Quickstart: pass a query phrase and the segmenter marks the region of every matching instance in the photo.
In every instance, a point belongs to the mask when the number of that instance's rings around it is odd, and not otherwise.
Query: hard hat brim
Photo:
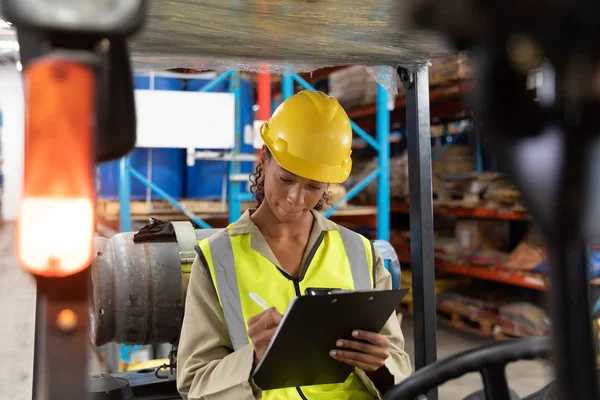
[[[347,180],[350,174],[352,166],[352,159],[348,158],[347,167],[318,164],[293,156],[292,154],[279,152],[271,148],[270,144],[265,143],[274,158],[281,167],[290,172],[301,177],[319,182],[337,184],[342,183]]]

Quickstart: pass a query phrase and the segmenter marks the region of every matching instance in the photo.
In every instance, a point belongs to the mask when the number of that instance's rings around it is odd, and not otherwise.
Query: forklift
[[[184,305],[185,277],[181,267],[189,262],[190,244],[212,232],[178,223],[175,241],[135,244],[129,231],[107,239],[93,238],[95,218],[93,164],[125,156],[135,146],[135,112],[129,44],[144,25],[151,26],[157,18],[145,20],[152,4],[144,0],[98,1],[1,0],[1,14],[16,27],[24,79],[26,110],[24,186],[15,245],[21,266],[35,276],[37,283],[36,329],[33,398],[38,399],[174,399],[179,398],[175,387],[176,343]],[[600,128],[600,34],[597,28],[600,3],[589,0],[506,2],[483,0],[378,1],[371,5],[401,5],[404,13],[390,13],[389,18],[406,19],[420,31],[442,34],[456,50],[470,50],[476,59],[477,85],[471,103],[484,127],[487,147],[495,153],[502,169],[519,188],[549,247],[550,289],[548,297],[552,320],[552,337],[503,341],[437,361],[436,357],[431,160],[429,141],[428,85],[426,69],[398,67],[397,72],[406,89],[410,187],[411,246],[415,324],[415,373],[384,395],[389,400],[437,399],[437,386],[468,373],[480,372],[485,390],[468,399],[513,400],[505,374],[505,365],[518,360],[548,358],[553,361],[556,381],[527,399],[600,399],[590,305],[587,246],[600,232],[600,178],[598,171]],[[86,370],[89,335],[96,344],[111,342],[133,344],[172,343],[175,349],[164,369],[89,377]],[[60,224],[72,243],[66,247],[59,236],[41,244],[31,238],[46,237],[47,223]],[[134,298],[142,313],[136,316],[118,309],[121,294]],[[276,16],[295,8],[267,7],[276,1],[249,1]],[[385,65],[385,50],[359,62],[365,65]],[[307,2],[317,12],[324,3],[345,7],[342,1],[324,0]],[[164,292],[166,299],[149,302],[148,288]],[[151,282],[141,286],[140,280],[150,269],[154,275]],[[185,2],[169,1],[175,9]]]

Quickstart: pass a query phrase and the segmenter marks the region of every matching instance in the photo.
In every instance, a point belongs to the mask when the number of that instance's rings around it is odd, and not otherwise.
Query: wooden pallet
[[[130,204],[130,210],[132,217],[140,216],[173,215],[181,214],[181,211],[166,201],[162,200],[155,200],[148,202],[141,200],[133,200]],[[178,201],[185,209],[194,214],[214,214],[225,213],[229,210],[227,204],[220,201],[188,199],[183,199]],[[116,200],[99,199],[97,203],[97,211],[99,216],[106,221],[118,220],[120,212],[120,202]],[[257,204],[254,202],[242,202],[242,209],[243,211]]]
[[[165,200],[155,200],[148,202],[144,200],[132,200],[130,203],[130,211],[133,219],[141,217],[153,216],[159,219],[168,219],[175,216],[183,217],[182,212]],[[212,200],[183,199],[178,201],[185,209],[202,219],[207,218],[228,218],[228,203]],[[119,220],[120,210],[120,202],[116,200],[98,199],[97,204],[97,212],[99,217],[106,222]],[[376,214],[376,207],[366,206],[356,206],[349,205],[341,207],[333,213],[337,217],[371,216]],[[252,207],[256,207],[256,201],[242,202],[241,208],[243,212]]]
[[[438,321],[454,328],[476,335],[486,337],[490,337],[499,339],[504,338],[503,333],[496,320],[482,317],[475,317],[475,318],[457,313],[454,309],[447,307],[442,303],[437,305],[437,313]]]
[[[522,338],[527,336],[523,335],[515,334],[515,332],[508,328],[503,326],[498,325],[496,326],[495,327],[495,331],[493,336],[495,339],[502,340],[507,339]]]

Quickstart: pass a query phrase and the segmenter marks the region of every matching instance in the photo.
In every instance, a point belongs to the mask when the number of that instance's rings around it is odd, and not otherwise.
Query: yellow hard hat
[[[328,183],[340,183],[345,181],[350,174],[352,166],[351,154],[352,136],[352,130],[348,116],[336,99],[321,92],[314,92],[305,90],[298,93],[283,102],[276,110],[268,122],[264,123],[261,128],[261,138],[279,165],[290,172],[308,179]]]

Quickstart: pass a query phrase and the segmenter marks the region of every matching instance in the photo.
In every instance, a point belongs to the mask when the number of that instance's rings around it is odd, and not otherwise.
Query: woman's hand
[[[282,315],[274,308],[269,308],[269,309],[248,319],[248,334],[254,346],[254,357],[255,367],[264,355],[265,351],[282,319]]]
[[[375,372],[381,368],[390,356],[389,350],[390,342],[387,337],[374,332],[354,331],[351,335],[358,340],[339,339],[335,344],[341,349],[331,350],[330,355],[337,360],[358,368],[366,372]]]

